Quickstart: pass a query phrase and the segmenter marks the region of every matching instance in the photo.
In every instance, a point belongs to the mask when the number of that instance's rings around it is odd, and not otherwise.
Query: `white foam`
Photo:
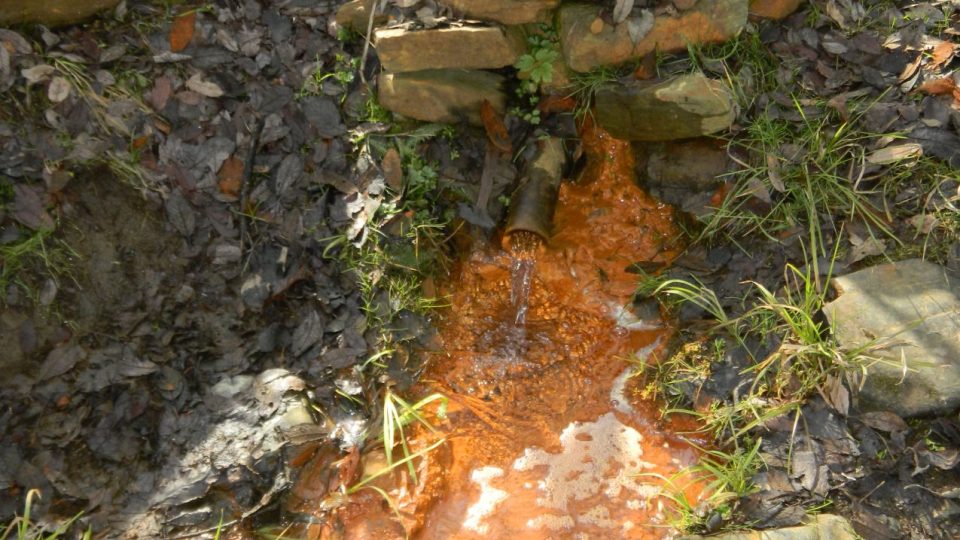
[[[471,480],[479,485],[481,491],[479,500],[468,509],[466,518],[462,524],[466,528],[485,536],[489,530],[489,525],[483,521],[487,516],[491,515],[499,504],[508,498],[508,492],[492,487],[491,480],[503,476],[503,470],[497,467],[488,466],[474,470],[471,474]]]
[[[569,424],[560,435],[562,450],[559,454],[552,454],[538,448],[529,448],[512,464],[515,470],[524,471],[543,466],[547,468],[544,477],[538,484],[540,494],[536,503],[545,508],[567,512],[569,501],[580,501],[601,493],[610,498],[618,497],[624,490],[641,499],[650,499],[657,495],[657,488],[637,481],[637,475],[654,466],[643,461],[642,435],[634,429],[621,423],[613,413],[606,413],[593,422]],[[590,460],[584,460],[584,456],[589,456]]]

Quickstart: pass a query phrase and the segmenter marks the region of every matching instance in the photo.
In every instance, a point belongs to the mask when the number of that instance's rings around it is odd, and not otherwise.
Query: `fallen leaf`
[[[170,50],[175,53],[181,51],[187,47],[192,39],[194,34],[196,15],[196,11],[191,11],[175,18],[171,26],[169,38]]]
[[[381,167],[383,171],[386,183],[395,193],[400,193],[402,189],[403,175],[402,165],[400,156],[398,152],[395,148],[390,148],[385,154],[381,162]]]
[[[907,81],[917,74],[922,60],[922,55],[917,55],[914,60],[907,64],[903,69],[898,77],[898,82],[903,83]]]
[[[877,165],[885,165],[894,163],[908,159],[919,157],[923,155],[923,149],[921,145],[916,143],[904,143],[906,144],[893,145],[873,152],[867,156],[867,162]]]
[[[69,97],[72,88],[69,82],[65,78],[57,76],[52,79],[48,87],[47,94],[50,101],[54,103],[60,103]]]
[[[654,51],[644,57],[633,74],[634,78],[638,80],[648,80],[657,76],[657,53]]]
[[[849,240],[853,247],[848,256],[847,262],[851,263],[856,262],[871,256],[882,255],[886,250],[886,246],[884,242],[872,236],[864,239],[851,232]]]
[[[221,193],[229,199],[234,201],[239,198],[240,191],[244,169],[244,162],[240,159],[234,156],[230,156],[224,162],[218,174],[218,185]]]
[[[917,231],[918,234],[929,234],[940,222],[936,216],[932,214],[919,214],[907,219],[907,223],[914,227]]]
[[[27,81],[28,85],[36,84],[44,81],[50,78],[50,77],[55,71],[55,67],[45,64],[41,64],[21,70],[21,74]]]
[[[198,73],[189,78],[186,83],[187,88],[203,96],[211,98],[217,98],[224,95],[224,90],[214,82],[203,80],[201,74]]]
[[[924,82],[917,90],[932,95],[943,95],[953,93],[957,87],[956,83],[952,77],[944,77]]]
[[[481,105],[480,116],[489,140],[497,149],[507,153],[512,153],[512,145],[505,125],[501,116],[495,110],[492,105],[488,100],[484,100]]]
[[[891,433],[894,432],[906,431],[908,427],[905,421],[899,416],[892,412],[884,411],[862,413],[858,419],[871,428]]]
[[[768,174],[768,177],[773,187],[776,191],[781,193],[785,192],[785,187],[780,172],[779,158],[772,154],[767,154],[766,158]]]
[[[845,416],[849,413],[850,397],[849,392],[839,377],[828,376],[824,386],[821,390],[821,394],[830,406],[840,414]]]
[[[33,230],[44,229],[54,229],[54,224],[53,219],[45,210],[42,200],[36,192],[23,184],[16,184],[13,189],[14,197],[12,209],[12,218],[25,226]]]
[[[574,110],[577,104],[576,100],[570,96],[548,95],[538,104],[538,109],[543,113],[569,112]]]
[[[947,41],[943,41],[934,47],[931,53],[931,63],[928,65],[932,68],[938,68],[952,58],[957,46],[951,42]]]
[[[624,21],[630,13],[634,4],[634,0],[616,0],[616,2],[613,11],[613,19],[616,24],[618,24]]]

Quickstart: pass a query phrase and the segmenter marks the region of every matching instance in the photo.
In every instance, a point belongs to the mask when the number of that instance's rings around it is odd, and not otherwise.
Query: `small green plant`
[[[32,504],[34,498],[40,499],[40,492],[36,489],[32,489],[27,492],[23,516],[16,516],[6,527],[0,535],[0,540],[7,540],[12,537],[18,540],[55,540],[66,534],[81,516],[82,512],[77,514],[60,524],[51,532],[33,521],[31,515]],[[92,539],[92,529],[87,528],[80,538],[87,540]]]
[[[528,51],[518,58],[514,66],[525,79],[515,91],[520,104],[511,109],[511,114],[537,126],[540,122],[540,112],[537,106],[540,100],[539,92],[543,85],[553,81],[554,71],[554,63],[560,56],[557,33],[555,28],[549,25],[541,24],[537,33],[527,37]]]
[[[332,80],[338,83],[344,91],[340,100],[346,99],[346,91],[356,78],[361,62],[360,57],[350,57],[344,53],[337,53],[332,71],[325,69],[319,54],[316,60],[316,67],[312,74],[305,80],[298,95],[301,98],[312,95],[321,95],[324,81]]]

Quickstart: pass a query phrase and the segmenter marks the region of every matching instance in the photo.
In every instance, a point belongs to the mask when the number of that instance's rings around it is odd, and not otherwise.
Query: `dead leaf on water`
[[[181,51],[187,47],[192,39],[194,34],[196,15],[196,11],[191,11],[176,18],[171,26],[169,37],[170,50],[175,53]]]
[[[502,118],[496,111],[488,100],[484,100],[481,105],[480,116],[489,140],[497,149],[508,154],[512,152],[512,146],[507,129]]]

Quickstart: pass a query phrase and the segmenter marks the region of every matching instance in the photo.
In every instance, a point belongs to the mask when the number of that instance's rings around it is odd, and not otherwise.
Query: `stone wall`
[[[456,18],[427,28],[414,22],[395,23],[382,14],[374,14],[371,39],[384,70],[379,86],[380,104],[400,115],[429,122],[480,122],[479,108],[485,100],[501,115],[507,106],[504,74],[491,71],[514,65],[527,51],[527,36],[538,31],[538,23],[551,24],[557,31],[559,55],[552,65],[553,80],[541,90],[562,94],[569,92],[567,75],[635,62],[656,52],[681,52],[691,45],[720,43],[736,36],[751,17],[782,18],[796,10],[801,0],[662,0],[652,9],[636,9],[614,22],[609,6],[583,2],[552,0],[442,0]],[[644,141],[672,140],[716,133],[728,129],[736,115],[733,99],[724,84],[696,73],[660,80],[611,83],[596,92],[596,118],[601,125],[619,138]],[[352,0],[339,8],[337,23],[365,35],[368,30],[374,0]]]

